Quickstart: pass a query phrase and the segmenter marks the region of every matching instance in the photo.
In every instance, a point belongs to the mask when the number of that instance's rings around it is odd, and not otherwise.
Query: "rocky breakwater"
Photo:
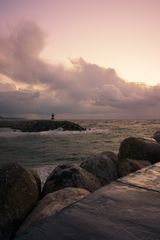
[[[39,177],[35,173],[28,169],[18,164],[13,163],[3,165],[0,169],[0,239],[3,240],[12,239],[15,233],[19,226],[31,211],[36,204],[39,198],[40,194],[40,181]]]
[[[82,199],[88,197],[91,193],[105,185],[109,184],[114,181],[118,182],[117,179],[127,175],[140,169],[146,167],[150,168],[152,164],[160,161],[160,144],[153,139],[130,137],[125,139],[121,142],[118,155],[110,151],[106,151],[96,156],[89,157],[79,165],[65,164],[57,166],[48,177],[40,194],[40,198],[39,200],[40,185],[39,178],[36,173],[18,165],[6,165],[2,166],[0,172],[1,182],[0,189],[1,201],[0,205],[2,216],[0,219],[0,236],[2,240],[12,239],[16,231],[16,235],[15,239],[32,239],[32,229],[40,229],[41,232],[46,231],[41,227],[41,223],[47,222],[50,217],[55,216],[56,219],[57,214],[65,208]],[[30,180],[29,182],[23,177],[23,172],[27,173]],[[11,169],[16,167],[18,170],[12,172]],[[15,179],[14,175],[19,176]],[[8,182],[8,185],[3,183]],[[22,172],[20,175],[19,171]]]
[[[61,121],[43,120],[32,120],[14,121],[13,120],[11,121],[1,120],[0,123],[0,128],[10,128],[15,130],[19,130],[23,132],[36,132],[53,130],[57,129],[61,129],[65,131],[67,130],[70,131],[82,131],[86,130],[86,129],[75,123],[70,121]]]

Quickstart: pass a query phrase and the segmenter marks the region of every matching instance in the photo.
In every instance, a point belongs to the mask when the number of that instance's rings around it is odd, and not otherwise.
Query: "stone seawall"
[[[74,240],[99,240],[103,239],[114,240],[156,240],[160,239],[160,229],[159,227],[160,219],[160,145],[154,138],[144,138],[128,137],[121,142],[118,155],[110,151],[106,151],[96,156],[91,156],[79,164],[64,164],[56,166],[48,177],[42,189],[40,178],[36,172],[15,162],[2,165],[0,171],[0,239],[5,240],[10,240],[14,239],[21,240],[61,240],[65,239]]]
[[[65,130],[72,131],[82,131],[87,130],[74,122],[66,121],[60,121],[42,120],[33,120],[15,121],[7,121],[1,120],[0,123],[0,128],[10,128],[16,130],[20,130],[23,132],[36,132],[43,131],[54,130],[60,128],[65,131]]]
[[[159,228],[160,221],[160,163],[158,163],[140,170],[125,177],[119,179],[111,184],[107,185],[74,204],[64,209],[57,214],[39,222],[40,223],[34,225],[23,235],[16,238],[16,240],[63,240],[69,239],[70,240],[147,240],[160,240],[160,226]]]

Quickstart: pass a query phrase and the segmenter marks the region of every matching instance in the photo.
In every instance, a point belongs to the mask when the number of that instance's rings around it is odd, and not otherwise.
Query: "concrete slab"
[[[154,190],[155,191],[160,192],[160,163],[157,163],[157,164],[149,166],[149,167],[142,169],[118,180],[119,181],[123,183],[140,187],[150,190]]]
[[[79,202],[65,209],[55,216],[53,216],[35,225],[25,234],[15,239],[20,240],[93,240],[160,240],[160,193],[153,191],[147,190],[137,187],[125,185],[124,183],[116,182],[102,188]]]

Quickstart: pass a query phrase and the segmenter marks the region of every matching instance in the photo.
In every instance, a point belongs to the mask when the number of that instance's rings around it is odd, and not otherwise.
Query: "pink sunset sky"
[[[51,112],[55,112],[58,118],[160,118],[160,63],[159,59],[160,53],[160,0],[58,0],[0,0],[0,111],[0,115],[8,116],[41,117],[48,117]]]

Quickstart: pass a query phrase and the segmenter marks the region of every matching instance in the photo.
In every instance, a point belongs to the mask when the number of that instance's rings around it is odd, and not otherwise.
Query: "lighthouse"
[[[55,118],[55,114],[53,112],[51,115],[51,120],[53,121]]]

